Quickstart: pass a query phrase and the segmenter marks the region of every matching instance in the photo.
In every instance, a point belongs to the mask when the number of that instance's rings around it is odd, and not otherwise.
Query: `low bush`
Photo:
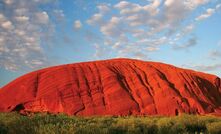
[[[217,122],[214,122],[207,124],[207,129],[209,134],[221,134],[221,121]]]
[[[85,117],[67,116],[63,114],[56,115],[44,114],[37,114],[30,116],[23,116],[19,114],[14,112],[15,113],[0,113],[0,134],[125,134],[186,134],[198,133],[205,134],[221,134],[221,118],[212,116],[185,115],[178,116],[172,117],[167,117],[151,116],[149,117],[145,116],[136,117],[132,116],[118,117],[107,116],[97,117]]]

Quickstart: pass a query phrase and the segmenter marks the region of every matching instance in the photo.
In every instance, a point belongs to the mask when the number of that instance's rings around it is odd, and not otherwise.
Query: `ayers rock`
[[[25,75],[17,79],[5,86],[0,90],[0,111],[5,112],[18,111],[22,113],[47,112],[52,113],[65,113],[69,115],[78,115],[82,116],[95,115],[176,115],[181,113],[200,114],[210,114],[221,115],[221,81],[219,77],[213,75],[175,67],[174,66],[155,62],[150,62],[128,59],[111,59],[113,60],[108,60],[89,62],[71,64],[52,67],[33,72]]]

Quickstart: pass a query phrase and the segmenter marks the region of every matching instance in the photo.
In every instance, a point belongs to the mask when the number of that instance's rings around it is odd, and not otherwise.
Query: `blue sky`
[[[0,87],[1,87],[16,78],[28,72],[55,65],[111,58],[124,57],[145,60],[164,62],[178,66],[215,74],[221,77],[221,0],[128,0],[126,1],[114,0],[16,0],[0,0]]]

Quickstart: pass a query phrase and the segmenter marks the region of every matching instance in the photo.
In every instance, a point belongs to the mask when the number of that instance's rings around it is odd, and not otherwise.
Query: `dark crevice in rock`
[[[85,105],[83,104],[84,105],[72,114],[75,115],[79,115],[77,114],[85,110]]]
[[[175,115],[178,116],[179,114],[179,113],[178,109],[175,109]]]
[[[35,85],[35,89],[34,93],[35,93],[34,97],[37,97],[39,84],[39,74],[37,73],[35,84],[34,87]]]
[[[217,77],[215,80],[215,85],[217,89],[219,89],[221,85],[221,81],[220,78]]]
[[[17,112],[24,110],[25,109],[23,104],[18,104],[14,109],[13,107],[12,111],[19,111]]]

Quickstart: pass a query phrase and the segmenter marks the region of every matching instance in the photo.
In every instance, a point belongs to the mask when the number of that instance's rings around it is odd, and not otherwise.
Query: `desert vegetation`
[[[15,112],[11,113],[0,113],[0,134],[123,134],[121,133],[130,134],[193,134],[221,134],[221,118],[212,116],[187,115],[183,115],[171,117],[164,117],[160,116],[146,117],[124,116],[125,117],[111,116],[83,117],[69,116],[61,114],[57,115],[45,114],[37,114],[30,116],[23,116]]]

